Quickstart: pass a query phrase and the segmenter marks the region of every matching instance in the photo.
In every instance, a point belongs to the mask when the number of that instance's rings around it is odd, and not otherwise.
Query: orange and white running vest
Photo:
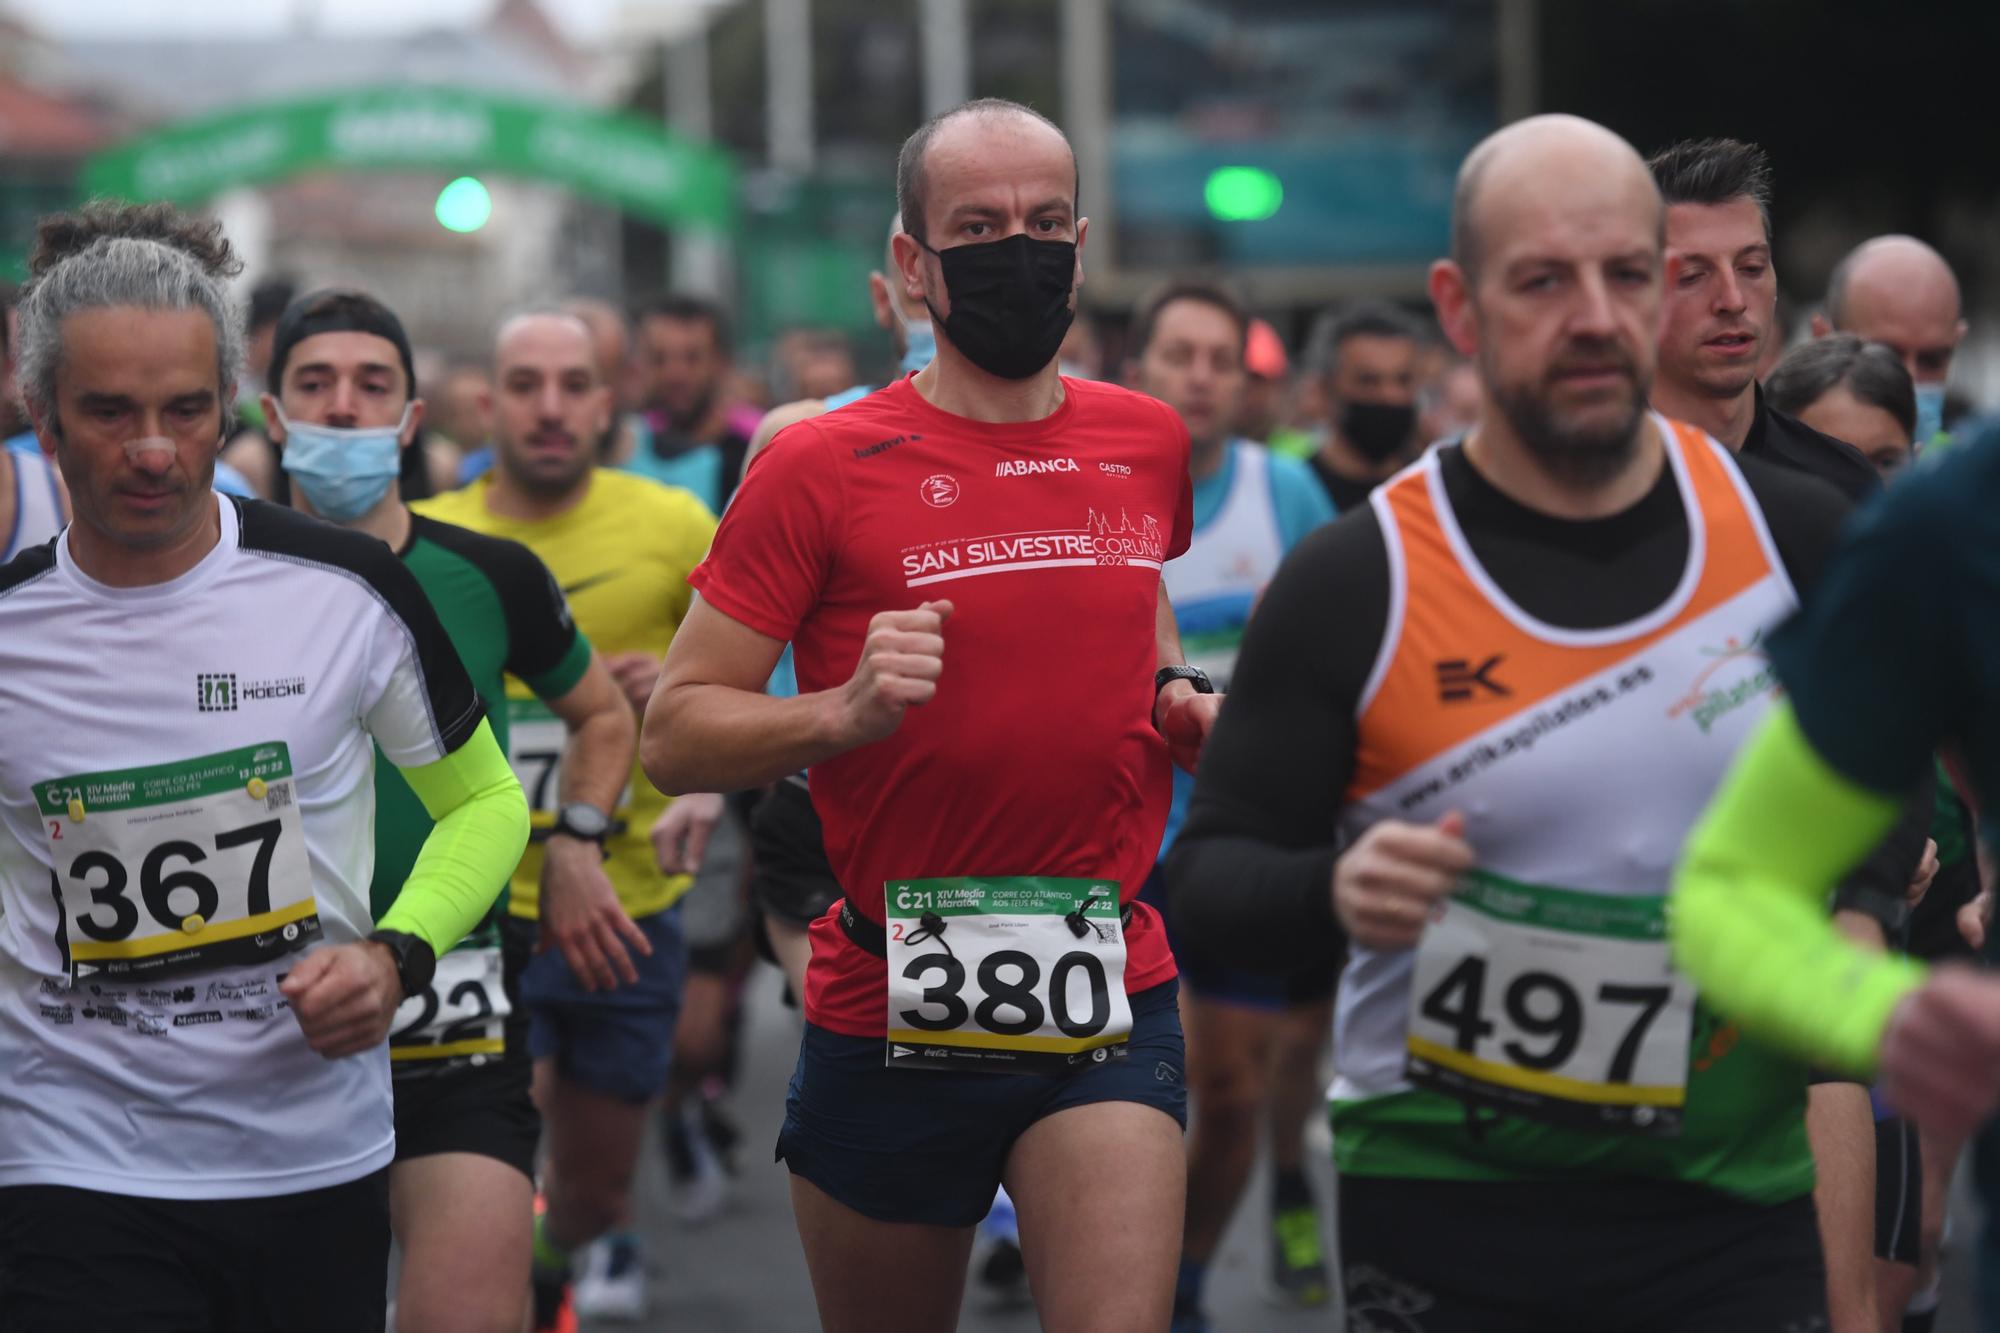
[[[1494,1178],[1572,1167],[1623,1142],[1651,1141],[1649,1173],[1701,1178],[1718,1166],[1710,1136],[1738,1133],[1709,1112],[1731,1102],[1743,1114],[1778,1096],[1783,1079],[1759,1074],[1733,1092],[1690,1071],[1697,996],[1667,961],[1663,909],[1681,844],[1776,689],[1760,640],[1798,603],[1761,511],[1725,449],[1698,429],[1654,415],[1688,520],[1685,572],[1664,603],[1634,622],[1586,631],[1543,623],[1514,603],[1481,566],[1454,518],[1435,451],[1378,488],[1371,499],[1386,543],[1392,592],[1383,642],[1358,704],[1355,763],[1342,817],[1346,845],[1380,820],[1432,823],[1449,811],[1463,812],[1478,868],[1433,917],[1419,949],[1384,953],[1356,947],[1340,984],[1337,1015],[1336,1139],[1343,1168],[1364,1174]],[[1518,1131],[1493,1135],[1468,1162],[1459,1112],[1466,1104],[1501,1110]]]

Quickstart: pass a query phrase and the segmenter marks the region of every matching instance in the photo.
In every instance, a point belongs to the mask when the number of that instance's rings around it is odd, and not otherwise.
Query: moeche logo
[[[197,673],[197,704],[199,712],[237,711],[243,702],[303,697],[309,692],[307,678],[303,676],[280,678],[242,683],[235,673]]]
[[[919,493],[924,502],[934,508],[945,508],[954,503],[960,497],[961,487],[957,480],[948,474],[933,474],[920,482]]]

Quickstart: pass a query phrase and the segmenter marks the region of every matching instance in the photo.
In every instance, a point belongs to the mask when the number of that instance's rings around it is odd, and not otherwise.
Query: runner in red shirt
[[[825,1328],[944,1330],[955,1324],[973,1230],[1003,1178],[1019,1209],[1023,1249],[1045,1328],[1158,1329],[1169,1319],[1183,1199],[1183,1064],[1173,965],[1156,913],[1132,903],[1151,865],[1169,807],[1169,756],[1190,767],[1220,701],[1184,663],[1159,567],[1187,547],[1191,524],[1187,430],[1166,406],[1117,388],[1060,377],[1054,355],[1073,315],[1086,223],[1075,215],[1076,162],[1059,129],[1026,108],[989,99],[931,120],[905,144],[899,169],[901,281],[931,307],[939,354],[927,369],[866,399],[784,430],[750,470],[694,583],[700,594],[670,653],[643,732],[647,771],[665,791],[738,789],[808,768],[830,858],[848,898],[813,925],[804,1042],[779,1142]],[[774,700],[762,688],[786,641],[794,646],[801,696]]]

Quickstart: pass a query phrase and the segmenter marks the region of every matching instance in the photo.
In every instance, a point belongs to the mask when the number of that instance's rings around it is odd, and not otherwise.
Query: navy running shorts
[[[1158,1108],[1185,1128],[1187,1111],[1183,1042],[1177,1006],[1178,981],[1170,981],[1130,996],[1134,1025],[1125,1056],[1055,1075],[898,1069],[885,1067],[884,1039],[847,1036],[807,1024],[775,1155],[798,1174],[850,1209],[882,1222],[970,1228],[988,1213],[1014,1141],[1037,1121],[1071,1107],[1122,1100]]]
[[[687,953],[677,905],[634,921],[653,946],[650,956],[632,955],[639,980],[604,991],[584,990],[558,949],[551,948],[533,958],[522,978],[521,991],[530,1019],[529,1047],[533,1060],[553,1059],[562,1077],[609,1097],[641,1105],[664,1092],[669,1079],[674,1040],[687,972]]]

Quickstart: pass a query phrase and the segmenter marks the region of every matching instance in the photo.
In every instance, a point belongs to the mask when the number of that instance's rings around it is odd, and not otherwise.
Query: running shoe
[[[685,1223],[701,1223],[716,1217],[727,1207],[732,1193],[732,1179],[723,1150],[719,1149],[711,1127],[709,1107],[699,1096],[689,1096],[676,1111],[665,1114],[666,1155],[671,1187],[672,1208],[676,1216]]]
[[[1275,1296],[1281,1303],[1308,1308],[1321,1308],[1328,1302],[1330,1281],[1322,1246],[1319,1217],[1312,1206],[1273,1210],[1271,1217],[1271,1283]]]
[[[646,1316],[648,1297],[647,1275],[638,1238],[627,1234],[603,1237],[587,1249],[582,1270],[574,1284],[573,1305],[579,1318],[617,1322],[637,1322]]]

